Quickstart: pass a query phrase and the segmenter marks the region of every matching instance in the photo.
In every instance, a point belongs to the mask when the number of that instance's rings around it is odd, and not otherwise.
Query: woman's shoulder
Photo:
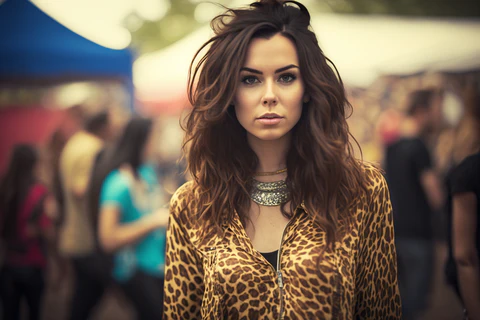
[[[478,154],[471,155],[466,158],[455,167],[451,171],[448,177],[451,189],[451,194],[473,191],[479,188],[478,186],[480,182],[480,153],[476,153]]]
[[[45,194],[49,192],[49,190],[46,184],[40,181],[35,181],[30,187],[30,192],[35,193],[40,193]]]
[[[108,173],[104,181],[105,183],[107,182],[112,183],[116,182],[121,183],[125,183],[126,181],[126,179],[124,179],[119,169],[114,169]]]
[[[367,197],[366,198],[369,203],[380,194],[384,192],[389,190],[387,184],[383,171],[378,164],[372,163],[373,162],[362,161],[360,164],[364,174],[364,180],[367,193]]]
[[[378,226],[378,224],[386,220],[391,221],[393,218],[391,214],[391,206],[388,186],[382,170],[377,164],[369,162],[362,162],[361,166],[364,173],[365,185],[365,189],[364,194],[357,203],[356,210],[356,215],[359,222],[361,224],[369,227],[362,227],[365,232],[373,234]]]
[[[113,189],[117,191],[128,191],[129,187],[129,183],[128,178],[123,175],[120,171],[119,169],[115,169],[108,174],[104,180],[102,185],[102,189]]]
[[[362,161],[361,166],[364,172],[365,176],[365,180],[368,186],[373,186],[383,185],[385,181],[384,174],[383,170],[379,165],[372,162]]]
[[[192,206],[195,199],[195,190],[194,181],[188,181],[179,187],[173,195],[170,202],[170,207],[172,211],[178,212],[188,208]]]
[[[33,183],[32,183],[28,190],[27,191],[27,197],[23,200],[28,201],[36,201],[36,200],[45,198],[49,193],[49,189],[48,188],[43,182],[37,181]]]
[[[188,181],[176,190],[170,201],[170,219],[173,219],[178,226],[180,226],[186,236],[192,241],[196,243],[201,233],[202,227],[198,223],[198,217],[194,216],[197,211],[195,210],[196,194],[195,181]]]
[[[464,171],[472,171],[479,168],[480,166],[480,152],[475,154],[470,155],[467,157],[462,161],[460,163],[457,167],[459,170]]]
[[[151,184],[153,183],[157,183],[158,181],[157,177],[157,173],[154,165],[150,164],[144,164],[139,167],[138,171],[141,177],[147,182]]]

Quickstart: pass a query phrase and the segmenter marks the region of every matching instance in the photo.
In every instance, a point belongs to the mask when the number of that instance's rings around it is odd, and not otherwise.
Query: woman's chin
[[[282,132],[277,131],[279,130],[268,130],[271,132],[260,132],[253,134],[249,134],[254,140],[265,141],[276,141],[281,139],[285,137],[288,133]]]

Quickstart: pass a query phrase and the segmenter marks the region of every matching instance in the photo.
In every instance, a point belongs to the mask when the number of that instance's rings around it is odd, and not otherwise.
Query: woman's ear
[[[310,95],[308,94],[304,94],[303,101],[303,103],[308,103],[310,100]]]

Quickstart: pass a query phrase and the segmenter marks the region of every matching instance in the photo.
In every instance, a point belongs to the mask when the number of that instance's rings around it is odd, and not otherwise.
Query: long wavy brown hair
[[[310,101],[303,106],[302,116],[292,132],[292,143],[287,158],[288,175],[287,180],[291,195],[289,208],[282,206],[282,213],[288,217],[303,202],[306,210],[327,233],[327,241],[331,244],[336,237],[340,220],[349,221],[351,215],[348,209],[354,199],[358,199],[366,188],[365,176],[360,162],[354,158],[349,129],[346,120],[352,108],[347,100],[343,84],[334,64],[322,53],[315,35],[310,28],[310,16],[308,10],[301,3],[294,1],[262,0],[242,9],[230,9],[212,20],[211,25],[216,34],[198,50],[190,66],[188,95],[193,108],[184,124],[186,135],[183,148],[187,159],[188,169],[193,177],[197,195],[195,199],[196,217],[209,231],[222,232],[222,224],[232,221],[236,211],[244,225],[249,219],[247,214],[250,207],[249,186],[259,160],[247,142],[246,132],[237,119],[232,104],[239,80],[239,74],[245,60],[247,49],[252,39],[260,37],[267,39],[278,33],[291,40],[296,46],[301,72]],[[205,54],[200,58],[199,54],[205,50]]]

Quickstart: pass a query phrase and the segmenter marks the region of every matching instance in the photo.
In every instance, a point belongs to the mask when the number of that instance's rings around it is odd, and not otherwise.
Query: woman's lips
[[[275,116],[277,117],[262,117],[257,119],[261,124],[268,125],[274,125],[280,123],[283,118],[279,116]]]

